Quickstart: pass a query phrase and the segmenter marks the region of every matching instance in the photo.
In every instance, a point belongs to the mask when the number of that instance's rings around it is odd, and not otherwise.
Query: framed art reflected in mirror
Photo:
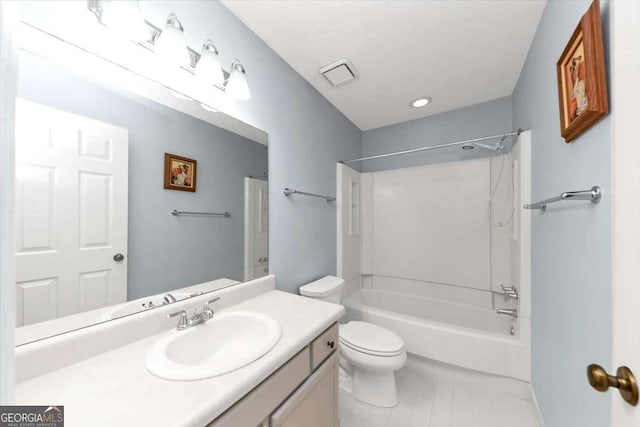
[[[167,189],[183,191],[196,192],[196,184],[197,164],[196,160],[168,153],[165,153],[164,157],[165,161],[164,166],[164,188]]]

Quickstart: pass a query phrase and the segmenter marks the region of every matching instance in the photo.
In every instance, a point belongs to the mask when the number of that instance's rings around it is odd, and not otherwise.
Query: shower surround
[[[409,352],[443,362],[530,382],[529,233],[529,211],[522,209],[523,200],[529,200],[529,132],[524,132],[511,152],[502,157],[498,156],[425,165],[409,168],[362,173],[338,164],[338,274],[349,283],[344,305],[347,309],[347,320],[366,320],[396,331],[405,341]],[[499,308],[518,309],[518,319],[496,314]],[[506,298],[501,286],[518,288],[519,299]]]

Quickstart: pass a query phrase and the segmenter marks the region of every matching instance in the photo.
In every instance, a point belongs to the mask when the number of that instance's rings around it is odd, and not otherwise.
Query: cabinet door
[[[270,415],[285,399],[294,390],[308,378],[310,371],[310,355],[309,346],[305,348],[239,401],[208,425],[208,427],[243,427],[262,426],[262,421]]]
[[[337,351],[324,362],[280,407],[271,417],[271,427],[338,427],[338,374]]]

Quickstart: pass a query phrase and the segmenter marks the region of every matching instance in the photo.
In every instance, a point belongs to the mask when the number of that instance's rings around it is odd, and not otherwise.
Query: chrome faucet
[[[221,298],[217,297],[204,304],[202,311],[198,312],[195,308],[193,311],[193,315],[189,317],[186,311],[183,310],[167,315],[167,319],[168,318],[179,316],[178,325],[177,323],[176,329],[178,331],[187,329],[196,325],[207,321],[212,319],[215,313],[213,309],[208,306]]]
[[[516,309],[497,309],[496,312],[497,314],[509,316],[515,319],[519,318],[518,317],[518,310]]]
[[[177,301],[175,297],[170,293],[168,293],[163,296],[162,302],[158,303],[154,302],[153,300],[143,303],[142,304],[142,305],[145,309],[152,308],[165,305],[176,302]]]
[[[163,298],[163,305],[164,305],[176,302],[177,301],[176,299],[171,293],[167,293]]]
[[[505,287],[505,286],[501,284],[500,286],[501,286],[504,296],[504,300],[507,301],[511,298],[512,299],[518,300],[519,299],[519,295],[517,290],[518,289],[513,286]]]

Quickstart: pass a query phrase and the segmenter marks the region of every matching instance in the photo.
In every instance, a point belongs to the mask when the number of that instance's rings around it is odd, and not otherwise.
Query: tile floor
[[[526,396],[527,385],[513,381],[514,386],[506,379],[493,380],[491,376],[458,369],[411,357],[405,367],[396,373],[396,377],[399,395],[399,404],[394,408],[378,408],[359,402],[341,390],[339,398],[341,427],[538,427],[533,405],[530,401],[517,396]]]

